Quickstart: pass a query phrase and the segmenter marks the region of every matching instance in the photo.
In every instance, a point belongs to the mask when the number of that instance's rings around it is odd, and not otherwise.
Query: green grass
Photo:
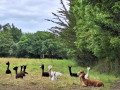
[[[0,58],[0,89],[5,90],[9,90],[7,89],[14,90],[27,90],[25,89],[34,90],[32,89],[39,90],[74,90],[72,89],[77,90],[109,90],[111,83],[120,78],[115,78],[115,77],[111,75],[101,74],[94,70],[93,68],[90,72],[90,79],[94,79],[99,80],[103,82],[104,82],[105,86],[104,88],[86,87],[81,87],[81,83],[79,79],[80,78],[70,77],[68,67],[68,65],[72,65],[72,72],[79,72],[80,70],[84,70],[86,73],[86,68],[81,68],[83,67],[77,66],[77,65],[74,61],[70,60],[64,60],[46,59],[30,59],[18,58],[20,59],[14,58]],[[53,82],[54,81],[49,80],[49,78],[47,77],[42,77],[41,75],[42,71],[40,67],[41,64],[44,64],[45,66],[45,71],[48,71],[48,66],[51,65],[53,66],[53,71],[57,71],[62,73],[63,75],[59,77],[58,76],[58,80]],[[26,75],[23,79],[15,79],[15,71],[13,71],[13,67],[15,66],[19,66],[18,71],[20,71],[20,65],[27,65],[27,69],[25,70],[30,74]],[[6,75],[5,72],[7,67],[6,64],[7,61],[10,61],[10,70],[12,71],[12,75]]]

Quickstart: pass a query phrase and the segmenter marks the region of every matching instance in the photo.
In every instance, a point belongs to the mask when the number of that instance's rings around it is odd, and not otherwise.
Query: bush
[[[120,63],[118,59],[116,60],[109,60],[109,58],[106,58],[106,59],[99,61],[98,66],[98,71],[101,73],[113,74],[114,75],[117,77],[120,75],[120,69],[119,71],[120,67]]]

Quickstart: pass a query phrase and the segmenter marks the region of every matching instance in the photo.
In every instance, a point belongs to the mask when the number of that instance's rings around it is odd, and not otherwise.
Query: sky
[[[48,29],[56,25],[51,22],[46,21],[45,19],[52,19],[55,17],[52,14],[52,12],[56,13],[58,9],[62,7],[60,3],[60,0],[0,0],[0,23],[1,25],[5,25],[7,23],[13,24],[12,23],[18,28],[21,29],[23,33],[34,33],[38,31],[48,31]],[[67,0],[63,0],[65,4],[67,7],[68,9],[67,2],[68,4]]]

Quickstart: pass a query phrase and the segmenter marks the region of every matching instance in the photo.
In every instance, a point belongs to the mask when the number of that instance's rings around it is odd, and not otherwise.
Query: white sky
[[[50,19],[54,18],[52,14],[50,13],[52,12],[56,13],[59,8],[61,8],[60,0],[0,0],[0,24],[3,25],[7,23],[13,24],[20,29],[22,29],[22,32],[27,33],[27,32],[34,33],[37,31],[41,31],[45,30],[45,31],[49,29],[51,27],[56,25],[51,22],[46,21],[45,19]],[[67,0],[63,0],[65,4],[67,4]]]

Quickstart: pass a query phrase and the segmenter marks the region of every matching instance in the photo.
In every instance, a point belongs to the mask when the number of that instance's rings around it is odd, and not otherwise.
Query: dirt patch
[[[120,80],[118,80],[114,82],[111,87],[111,90],[120,90]]]

